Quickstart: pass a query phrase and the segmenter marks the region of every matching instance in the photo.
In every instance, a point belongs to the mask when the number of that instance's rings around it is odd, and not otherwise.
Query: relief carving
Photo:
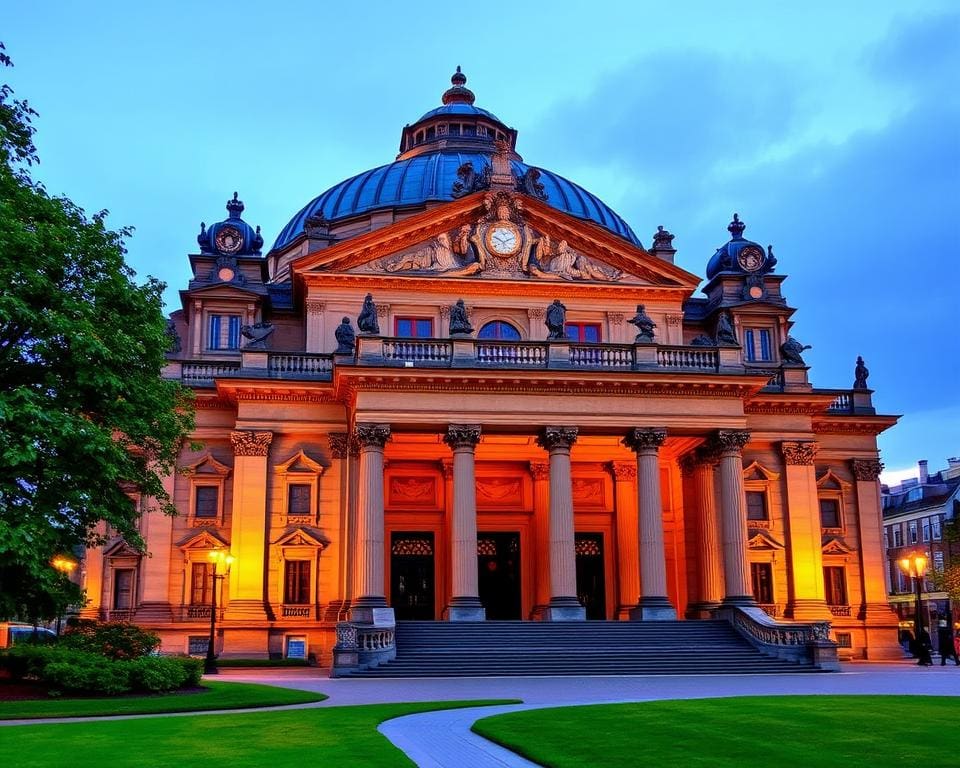
[[[273,436],[272,432],[232,431],[230,436],[235,456],[267,456],[268,452]]]
[[[361,449],[365,447],[377,447],[382,449],[390,438],[390,426],[387,424],[357,424],[355,430],[355,435]]]
[[[883,470],[884,466],[882,462],[878,459],[853,459],[851,462],[852,471],[857,481],[876,481]]]
[[[781,448],[786,464],[793,465],[812,466],[814,462],[818,448],[817,443],[812,441],[794,442],[789,442],[785,441],[781,443]]]
[[[481,429],[479,425],[449,425],[447,433],[443,438],[444,442],[454,450],[461,448],[474,448],[481,439]]]
[[[343,459],[347,457],[349,452],[350,442],[349,435],[344,432],[334,432],[328,434],[328,437],[331,453],[334,458]]]
[[[742,451],[743,447],[749,442],[750,437],[750,433],[746,431],[726,430],[719,430],[708,442],[708,450],[715,450],[721,454],[731,452],[739,455]]]
[[[542,462],[529,462],[529,471],[533,480],[549,480],[549,464]]]
[[[603,501],[603,486],[601,478],[572,478],[572,494],[573,500],[581,504],[592,505],[602,505]]]
[[[569,450],[576,441],[578,433],[577,427],[546,427],[536,441],[539,446],[550,452],[561,449],[565,449]]]
[[[609,467],[616,481],[621,482],[625,482],[635,480],[637,476],[637,467],[635,462],[621,462],[615,461],[609,463]]]
[[[636,452],[651,450],[657,451],[666,439],[667,431],[663,429],[647,428],[635,428],[630,431],[626,437],[622,440],[622,444]]]
[[[501,506],[508,503],[521,501],[522,483],[519,478],[479,478],[476,483],[477,504],[496,505]]]
[[[406,504],[427,502],[432,504],[435,500],[435,479],[431,477],[391,477],[389,487],[390,504]]]

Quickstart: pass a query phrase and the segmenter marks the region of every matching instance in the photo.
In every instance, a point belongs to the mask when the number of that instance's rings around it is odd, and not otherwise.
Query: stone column
[[[478,573],[475,462],[475,449],[481,435],[480,425],[449,425],[444,441],[453,450],[453,507],[450,521],[451,537],[451,600],[448,609],[448,620],[453,621],[483,621],[486,614],[478,595]]]
[[[535,603],[532,614],[535,619],[543,619],[550,600],[551,592],[550,559],[550,479],[549,463],[544,462],[529,462],[529,469],[533,482],[533,507],[534,529],[533,541],[535,573],[534,587]]]
[[[851,460],[850,464],[856,483],[856,494],[858,529],[860,543],[862,603],[859,616],[866,626],[866,658],[871,660],[888,659],[902,659],[902,650],[896,640],[897,617],[887,602],[884,552],[882,542],[882,505],[878,478],[884,465],[876,458]]]
[[[142,534],[149,551],[149,556],[141,559],[141,600],[137,608],[136,621],[169,621],[173,618],[169,590],[173,518],[159,509],[156,499],[149,499],[142,510],[143,519]],[[163,487],[170,501],[173,502],[175,475],[170,474],[163,477]]]
[[[537,440],[538,444],[549,452],[550,476],[550,522],[549,526],[550,554],[550,601],[543,615],[544,620],[555,621],[585,620],[585,609],[579,602],[576,595],[576,580],[575,551],[570,450],[577,438],[578,430],[574,427],[546,427]]]
[[[658,452],[666,437],[666,431],[662,429],[634,428],[622,442],[637,454],[639,533],[641,596],[637,605],[630,613],[631,620],[676,620],[676,611],[667,597],[667,584]]]
[[[818,445],[813,441],[785,441],[780,443],[785,465],[788,548],[791,566],[792,588],[787,610],[789,616],[798,621],[831,620],[832,616],[826,604],[823,576],[821,530],[818,496],[814,463]]]
[[[699,600],[688,607],[688,613],[691,617],[708,618],[711,610],[719,607],[724,595],[724,584],[715,488],[715,469],[718,459],[717,454],[705,449],[699,449],[687,457],[682,466],[691,478],[693,491],[693,509],[698,533],[697,537],[696,560],[699,577]]]
[[[325,339],[324,320],[325,302],[314,299],[308,297],[305,303],[306,315],[306,330],[305,348],[306,352],[319,353],[335,349],[335,343],[331,335],[330,339]]]
[[[351,620],[369,623],[392,623],[392,609],[387,608],[384,584],[384,447],[390,436],[390,426],[386,424],[369,424],[357,424],[355,434],[360,446],[359,471],[359,497],[357,527],[356,597],[351,606]]]
[[[229,603],[226,607],[225,618],[229,620],[267,620],[265,604],[266,574],[265,564],[266,548],[266,527],[267,456],[274,435],[268,431],[233,431],[230,435],[235,457],[233,476],[233,493],[230,553],[235,557],[229,576]],[[231,653],[240,653],[248,649],[232,644]]]
[[[724,604],[751,605],[755,603],[752,593],[748,563],[746,555],[747,539],[746,500],[743,481],[742,449],[750,440],[750,432],[720,430],[713,439],[710,447],[719,453],[721,497],[720,520],[725,590]]]
[[[618,556],[617,561],[619,590],[618,591],[618,619],[623,620],[629,619],[631,610],[635,609],[640,600],[639,537],[639,527],[637,506],[638,496],[635,487],[637,476],[637,465],[633,462],[613,461],[609,465],[614,478],[617,549]]]

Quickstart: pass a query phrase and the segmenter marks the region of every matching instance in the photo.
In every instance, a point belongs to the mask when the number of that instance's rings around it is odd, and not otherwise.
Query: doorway
[[[521,605],[520,534],[516,532],[483,532],[478,534],[478,577],[479,597],[485,608],[487,620],[521,620]]]
[[[435,589],[434,536],[433,532],[402,532],[396,531],[391,534],[391,594],[390,603],[398,620],[435,620]]]
[[[603,533],[575,533],[577,598],[585,608],[587,620],[606,620],[606,602],[604,564]]]

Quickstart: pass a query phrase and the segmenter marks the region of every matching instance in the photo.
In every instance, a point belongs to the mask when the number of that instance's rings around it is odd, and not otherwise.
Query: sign
[[[306,659],[306,638],[302,636],[295,637],[287,637],[287,651],[286,658]]]

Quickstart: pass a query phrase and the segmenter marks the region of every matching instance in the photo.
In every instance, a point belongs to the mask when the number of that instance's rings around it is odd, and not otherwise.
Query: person
[[[955,647],[952,628],[946,616],[941,616],[938,625],[938,644],[941,657],[941,666],[945,666],[947,658],[952,658],[956,666],[960,666],[960,660]]]
[[[925,666],[929,666],[933,664],[931,655],[932,645],[930,635],[924,626],[919,629],[916,646],[919,660],[917,665]]]

